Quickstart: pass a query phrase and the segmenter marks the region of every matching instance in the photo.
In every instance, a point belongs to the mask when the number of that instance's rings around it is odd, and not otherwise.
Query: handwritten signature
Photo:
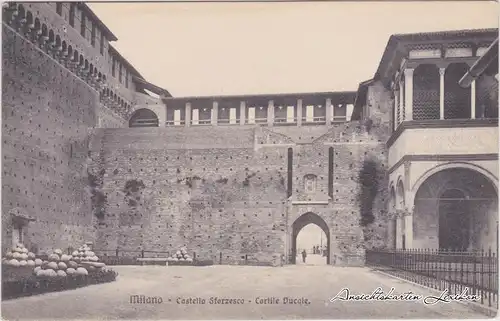
[[[395,288],[392,286],[386,294],[381,287],[377,287],[372,293],[366,294],[352,294],[349,288],[344,288],[336,295],[330,299],[330,303],[337,300],[342,301],[421,301],[427,305],[434,305],[438,303],[445,303],[465,301],[477,301],[481,299],[478,295],[470,294],[467,288],[460,293],[456,294],[450,294],[446,289],[438,295],[431,295],[425,296],[414,293],[411,291],[404,292],[399,294],[395,293]]]

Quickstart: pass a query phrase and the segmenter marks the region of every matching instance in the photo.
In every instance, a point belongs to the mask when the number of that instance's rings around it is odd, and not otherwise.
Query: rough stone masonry
[[[238,264],[242,262],[271,263],[281,256],[293,254],[294,222],[304,214],[312,213],[325,224],[329,238],[330,264],[347,265],[363,264],[365,247],[380,246],[390,238],[386,222],[386,142],[389,131],[389,107],[392,101],[383,87],[371,86],[367,100],[373,102],[370,125],[353,122],[304,127],[213,126],[158,128],[96,128],[101,110],[98,92],[22,37],[3,27],[3,141],[2,212],[7,213],[15,207],[36,218],[24,232],[26,246],[42,251],[79,245],[84,241],[93,240],[96,248],[110,250],[120,249],[124,255],[138,255],[129,251],[173,251],[185,246],[199,258],[227,264]],[[9,217],[3,214],[2,248],[10,247],[11,233]],[[374,164],[372,190],[359,178],[366,164]],[[306,188],[306,180],[314,183]]]

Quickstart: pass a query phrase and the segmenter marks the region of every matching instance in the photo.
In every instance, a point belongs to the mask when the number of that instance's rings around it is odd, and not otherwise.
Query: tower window
[[[62,2],[57,2],[56,5],[56,12],[57,14],[62,16],[62,12],[63,4]]]
[[[86,22],[84,13],[82,11],[81,18],[81,32],[80,32],[83,37],[87,36],[86,35]]]

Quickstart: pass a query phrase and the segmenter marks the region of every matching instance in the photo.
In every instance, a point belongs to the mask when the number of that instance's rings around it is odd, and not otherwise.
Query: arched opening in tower
[[[152,111],[148,109],[143,108],[136,111],[133,114],[129,121],[129,127],[158,127],[159,125],[159,121],[157,115]]]

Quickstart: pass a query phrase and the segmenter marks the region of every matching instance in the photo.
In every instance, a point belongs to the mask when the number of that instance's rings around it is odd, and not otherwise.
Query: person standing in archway
[[[302,255],[303,263],[305,263],[307,255],[305,248],[302,252]]]

